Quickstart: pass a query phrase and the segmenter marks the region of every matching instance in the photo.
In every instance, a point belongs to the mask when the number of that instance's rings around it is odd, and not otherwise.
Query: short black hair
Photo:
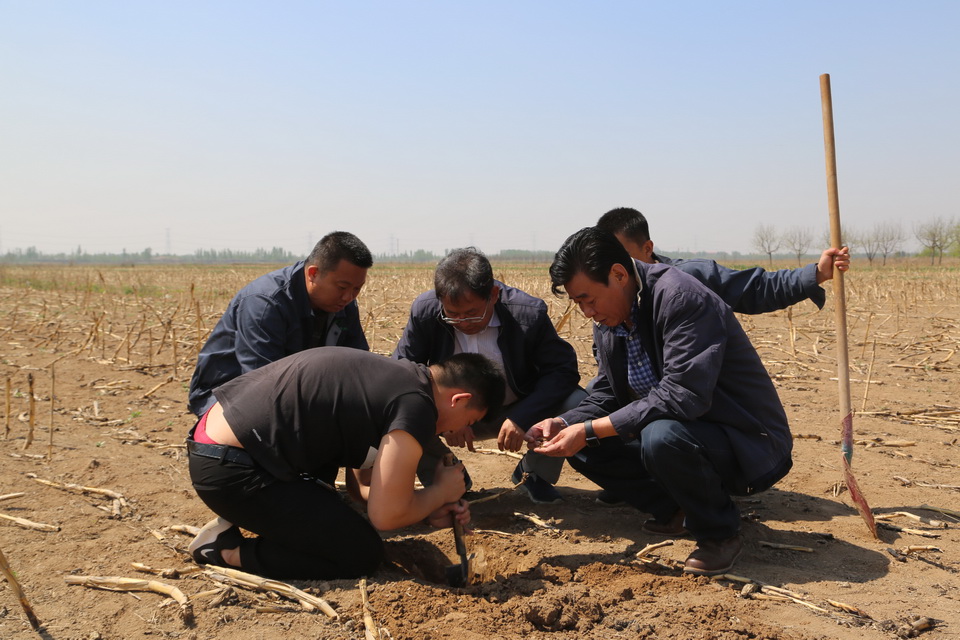
[[[466,292],[471,292],[484,299],[489,298],[494,282],[492,266],[484,254],[473,246],[453,250],[439,262],[435,272],[434,289],[438,299],[448,298],[453,302],[457,302]]]
[[[582,273],[592,280],[607,284],[610,271],[614,264],[622,264],[629,272],[633,271],[633,262],[626,250],[613,233],[596,227],[586,227],[568,237],[556,254],[549,270],[552,285],[550,290],[556,295],[560,295],[562,287],[578,273]]]
[[[437,364],[439,370],[435,377],[436,383],[447,388],[461,388],[473,395],[468,405],[473,408],[486,408],[486,415],[493,415],[500,411],[505,398],[505,378],[498,365],[483,355],[475,353],[459,353]]]
[[[324,236],[315,246],[307,258],[306,263],[317,266],[321,274],[334,270],[341,260],[345,260],[358,267],[368,269],[373,265],[373,257],[365,244],[353,234],[345,231],[335,231]]]
[[[642,213],[632,208],[623,207],[610,210],[601,216],[596,225],[599,228],[614,234],[622,234],[640,246],[650,240],[648,221]]]

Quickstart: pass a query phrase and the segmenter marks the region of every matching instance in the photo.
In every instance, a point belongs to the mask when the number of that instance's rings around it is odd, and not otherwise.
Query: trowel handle
[[[464,541],[463,525],[452,515],[453,528],[455,536],[455,541],[456,549],[462,560],[466,558],[467,553]],[[443,460],[444,466],[453,466],[457,463],[453,452],[448,452],[444,455]]]

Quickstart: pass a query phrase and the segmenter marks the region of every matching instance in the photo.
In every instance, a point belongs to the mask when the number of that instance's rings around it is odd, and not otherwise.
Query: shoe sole
[[[608,508],[614,508],[626,506],[628,505],[625,501],[611,502],[604,501],[598,498],[593,501],[599,505]]]
[[[563,502],[562,496],[553,500],[549,501],[537,499],[532,493],[529,488],[524,484],[522,484],[517,488],[521,491],[535,504],[559,504]]]
[[[664,537],[686,538],[690,536],[690,531],[684,528],[673,532],[651,530],[645,526],[641,526],[641,531],[648,534]]]
[[[742,554],[743,548],[741,548],[730,562],[728,566],[724,568],[711,571],[685,567],[682,572],[700,576],[713,576],[727,573],[732,569],[736,562]]]
[[[188,552],[193,556],[195,551],[200,548],[215,542],[220,535],[234,526],[234,525],[220,516],[210,521],[200,529],[194,539],[188,546]]]

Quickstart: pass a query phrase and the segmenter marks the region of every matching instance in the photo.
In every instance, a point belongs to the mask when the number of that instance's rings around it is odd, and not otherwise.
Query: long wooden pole
[[[833,279],[840,401],[841,425],[841,446],[845,480],[851,496],[873,537],[877,539],[876,526],[872,512],[860,490],[851,469],[853,446],[853,416],[850,389],[849,366],[844,278],[844,273],[834,266]],[[836,154],[831,87],[829,74],[821,74],[820,79],[829,213],[831,246],[838,249],[843,246],[838,191]]]

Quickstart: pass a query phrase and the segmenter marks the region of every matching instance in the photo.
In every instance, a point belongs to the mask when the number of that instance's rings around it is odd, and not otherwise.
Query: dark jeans
[[[240,547],[241,569],[262,576],[280,579],[325,579],[352,578],[372,574],[381,563],[384,553],[383,542],[377,531],[332,489],[337,469],[331,469],[322,479],[330,485],[326,487],[312,480],[300,479],[283,483],[259,468],[230,463],[189,454],[188,459],[191,478],[199,497],[213,512],[242,528],[257,534],[258,538],[246,538]]]
[[[627,443],[616,437],[603,438],[599,447],[583,449],[568,460],[572,467],[600,486],[642,511],[649,513],[664,523],[681,508],[685,514],[685,525],[697,540],[726,539],[740,531],[739,509],[731,498],[731,494],[740,494],[746,483],[724,429],[716,424],[695,421],[657,420],[644,427],[639,438]]]

